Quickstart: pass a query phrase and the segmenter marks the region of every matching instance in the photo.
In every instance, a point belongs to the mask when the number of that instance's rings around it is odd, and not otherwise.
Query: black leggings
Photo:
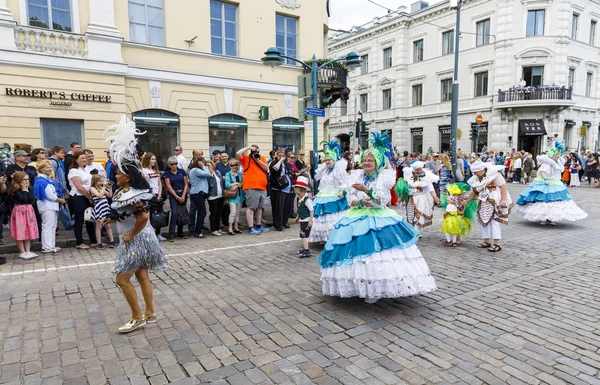
[[[223,197],[215,199],[209,199],[208,201],[210,213],[209,217],[210,221],[211,232],[214,232],[220,230],[220,225],[224,200],[224,199]]]
[[[69,200],[71,210],[75,217],[74,232],[77,246],[84,244],[83,235],[84,214],[86,209],[91,206],[87,198],[83,196],[71,196]],[[86,231],[90,240],[91,244],[97,244],[97,241],[95,231],[95,224],[92,222],[85,222]]]

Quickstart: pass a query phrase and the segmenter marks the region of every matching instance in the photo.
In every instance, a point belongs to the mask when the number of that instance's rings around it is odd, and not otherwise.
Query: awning
[[[179,123],[179,119],[176,117],[171,117],[149,116],[133,116],[134,122],[142,124],[161,125],[176,125]]]
[[[247,122],[240,120],[213,119],[209,119],[209,124],[210,128],[221,128],[232,129],[247,128],[248,126]]]
[[[286,129],[291,130],[289,129],[296,130],[304,130],[304,123],[302,122],[287,122],[283,123],[273,122],[273,128],[278,129]]]
[[[519,136],[542,136],[547,134],[544,123],[543,119],[520,119],[519,122]]]

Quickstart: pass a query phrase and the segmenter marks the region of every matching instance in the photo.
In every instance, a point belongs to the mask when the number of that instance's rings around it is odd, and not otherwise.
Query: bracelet
[[[363,202],[362,198],[360,201],[359,199],[359,204],[361,208],[365,207],[363,203]]]

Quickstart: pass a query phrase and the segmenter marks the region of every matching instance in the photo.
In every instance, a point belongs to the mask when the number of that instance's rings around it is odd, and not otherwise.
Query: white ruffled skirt
[[[554,222],[569,221],[575,221],[583,219],[589,216],[572,200],[566,200],[562,201],[529,203],[525,205],[516,205],[515,208],[525,220],[535,222],[550,221]]]
[[[327,214],[317,217],[313,219],[313,226],[310,233],[309,242],[326,242],[334,229],[334,225],[344,216],[345,210],[334,213]]]

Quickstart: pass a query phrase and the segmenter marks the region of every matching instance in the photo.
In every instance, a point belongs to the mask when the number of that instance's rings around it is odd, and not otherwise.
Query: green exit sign
[[[269,108],[265,106],[261,106],[259,110],[259,118],[261,121],[268,120],[269,116]]]

